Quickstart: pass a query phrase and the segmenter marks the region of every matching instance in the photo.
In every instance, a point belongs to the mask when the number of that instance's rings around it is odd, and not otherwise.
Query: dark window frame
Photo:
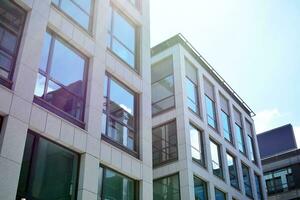
[[[227,124],[229,129],[228,133],[230,140],[228,140],[224,135],[225,140],[226,141],[232,145],[233,147],[234,145],[234,138],[232,129],[231,124],[231,118],[229,114],[228,115],[225,111],[224,112],[222,108],[221,111],[221,115],[225,115],[226,116],[228,121],[227,121],[228,123]],[[222,121],[222,129],[223,133],[225,136],[225,132],[226,132],[224,128],[223,119]]]
[[[57,5],[51,0],[51,5],[54,7],[61,13],[66,17],[76,24],[79,28],[87,33],[91,36],[92,36],[93,28],[94,19],[95,9],[95,0],[91,0],[91,7],[90,14],[86,13],[86,11],[79,6],[74,0],[70,0],[76,7],[89,16],[89,22],[88,29],[85,28],[71,16],[68,14],[60,7],[61,5],[62,0],[58,0],[58,5]]]
[[[41,138],[60,147],[69,151],[78,156],[77,170],[76,175],[76,182],[74,194],[74,199],[77,199],[78,195],[79,179],[80,171],[81,157],[79,153],[57,142],[52,140],[33,131],[29,129],[28,129],[27,133],[27,137],[29,134],[31,135],[35,138],[34,139],[32,146],[32,151],[30,157],[30,161],[28,174],[26,182],[26,193],[28,193],[28,189],[32,186],[31,178],[32,180],[32,172],[35,171],[36,166],[37,154],[37,150],[39,142],[39,141]],[[27,199],[38,200],[40,199],[33,198],[32,195],[26,194],[25,198]],[[17,192],[16,200],[23,200],[21,199],[25,197],[24,196],[20,197]]]
[[[243,182],[243,183],[245,191],[244,191],[246,196],[252,199],[253,199],[253,191],[251,179],[250,170],[249,166],[243,163],[241,163],[242,167],[241,170],[242,168]],[[249,177],[249,183],[247,183],[248,180],[245,179],[244,168],[247,169],[247,173],[248,179]],[[251,191],[251,194],[248,194],[246,188],[250,189],[248,190]]]
[[[141,30],[140,26],[135,23],[123,12],[112,2],[110,0],[111,14],[111,18],[109,22],[109,27],[110,27],[107,32],[110,38],[109,45],[108,42],[107,50],[119,60],[124,64],[128,67],[127,68],[139,75],[141,75],[141,54],[142,56],[141,49]],[[134,53],[121,41],[114,35],[113,27],[115,22],[114,21],[114,12],[115,12],[119,15],[128,23],[134,28],[135,32],[135,51]],[[113,47],[113,40],[115,40],[131,53],[134,55],[134,65],[132,66],[125,60],[115,52],[114,51],[112,47]]]
[[[249,160],[253,162],[253,163],[257,165],[258,163],[258,162],[255,146],[255,142],[254,137],[255,137],[253,133],[254,133],[253,129],[253,125],[250,121],[249,123],[249,120],[245,119],[246,120],[246,124],[248,123],[250,127],[250,133],[246,133],[247,135],[247,142],[249,137],[251,141],[250,140],[251,144],[248,144],[249,148],[250,148],[248,154],[249,152]],[[253,159],[252,161],[250,153],[252,153]],[[245,130],[247,131],[247,127]],[[252,148],[252,152],[251,151]]]
[[[106,116],[105,133],[101,133],[101,139],[115,146],[133,156],[137,158],[139,158],[139,147],[140,143],[139,138],[140,140],[139,131],[139,125],[140,121],[139,106],[140,104],[139,97],[138,93],[137,93],[131,89],[125,84],[116,78],[111,74],[109,72],[105,72],[105,74],[107,78],[107,88],[103,88],[108,91],[107,92],[106,102],[102,102],[106,104],[106,110],[103,109],[102,115],[105,114]],[[134,126],[133,128],[128,126],[122,122],[120,122],[109,114],[110,108],[110,103],[106,103],[110,101],[110,83],[112,79],[115,82],[121,87],[130,93],[134,96],[134,120],[135,118]],[[114,140],[107,135],[108,131],[108,127],[109,119],[111,116],[112,120],[124,126],[134,133],[134,139],[133,137],[134,145],[134,150],[132,150]]]
[[[176,144],[171,146],[168,146],[168,148],[172,147],[176,147],[176,157],[159,163],[158,164],[154,164],[154,160],[153,163],[153,167],[155,168],[163,165],[168,164],[170,163],[178,160],[178,145],[177,128],[177,123],[176,119],[172,119],[174,120],[171,120],[162,124],[156,126],[152,128],[152,131],[157,128],[163,127],[170,124],[175,123],[175,127],[176,133],[174,135],[176,142]],[[152,140],[152,152],[154,151],[153,142]],[[153,138],[153,133],[152,136]],[[161,139],[163,140],[162,137]],[[167,143],[169,143],[168,141]],[[167,148],[166,146],[165,148]],[[162,150],[161,152],[163,152]]]
[[[236,126],[235,130],[236,131],[236,128],[238,128],[239,128],[240,132],[240,134],[242,141],[241,145],[243,146],[243,151],[240,150],[239,145],[240,144],[237,138],[236,138],[236,144],[239,152],[246,157],[247,157],[247,151],[245,141],[244,135],[244,131],[242,127],[236,122],[235,123],[234,122],[235,128]],[[237,134],[237,132],[234,133],[236,134],[236,137],[239,137]]]
[[[179,200],[181,200],[181,193],[180,186],[181,188],[180,179],[180,172],[174,172],[176,173],[169,174],[165,176],[160,177],[155,179],[153,179],[153,186],[154,188],[154,183],[155,181],[159,181],[166,178],[174,176],[177,176],[178,180],[178,191],[179,195],[177,196],[179,196]],[[153,192],[154,194],[154,189]]]
[[[104,186],[103,182],[104,178],[105,170],[109,170],[115,172],[115,173],[120,175],[124,177],[133,181],[134,183],[134,188],[135,192],[134,196],[134,200],[139,200],[139,196],[140,192],[139,187],[140,183],[139,185],[139,180],[134,179],[124,174],[109,167],[100,163],[99,167],[102,168],[102,174],[101,187],[100,198],[103,198],[103,184]]]
[[[45,72],[41,69],[39,68],[37,75],[41,74],[45,79],[45,84],[44,88],[43,97],[34,96],[33,102],[41,106],[59,116],[83,129],[85,129],[85,124],[84,120],[86,101],[87,90],[88,80],[88,73],[89,59],[82,53],[58,35],[51,30],[49,29],[48,28],[47,33],[51,36],[51,40],[49,49],[49,53],[47,61],[46,71]],[[73,92],[69,91],[66,87],[58,81],[53,78],[51,78],[51,74],[50,76],[52,65],[51,67],[54,50],[54,41],[57,40],[60,42],[85,61],[83,76],[83,88],[84,90],[83,97],[81,97]],[[51,81],[58,85],[64,90],[65,90],[70,94],[81,101],[83,105],[81,114],[80,119],[76,119],[75,117],[68,113],[58,108],[45,100],[46,95],[49,82],[50,81]]]
[[[12,4],[17,7],[20,11],[24,12],[24,18],[23,16],[22,26],[19,33],[17,33],[12,30],[0,21],[0,26],[1,26],[6,30],[13,33],[13,34],[17,36],[17,42],[15,51],[13,55],[12,56],[12,61],[10,70],[8,73],[8,78],[6,78],[0,75],[0,84],[12,90],[14,71],[15,73],[16,63],[19,55],[20,46],[24,32],[26,20],[27,20],[27,12],[20,6],[16,3],[12,1],[8,1]],[[4,49],[0,49],[0,50],[6,52],[4,53],[9,54]]]
[[[262,187],[261,176],[256,173],[254,173],[255,179],[256,185],[255,183],[256,187],[256,193],[258,198],[260,196],[261,198],[257,200],[264,200],[263,191]],[[259,192],[258,190],[259,188]]]
[[[195,180],[197,180],[197,179],[204,183],[205,185],[205,190],[204,193],[205,191],[205,196],[208,197],[204,200],[208,200],[209,198],[208,192],[209,194],[208,182],[206,181],[194,174],[193,176],[194,188],[194,194],[196,197],[195,184]]]
[[[197,83],[194,83],[186,74],[185,79],[186,77],[186,81],[188,81],[192,84],[193,84],[196,94],[196,102],[190,98],[188,97],[190,96],[186,95],[187,100],[193,103],[197,109],[196,113],[193,109],[188,106],[188,108],[191,112],[195,114],[199,117],[201,118],[200,113],[201,113],[200,110],[200,105],[199,101],[200,103],[199,96],[200,98],[199,91],[199,84]],[[198,82],[198,78],[197,81]]]
[[[212,169],[213,175],[219,178],[224,181],[225,180],[224,173],[223,161],[221,153],[222,153],[221,150],[221,145],[213,139],[211,138],[209,138],[209,141],[213,143],[217,146],[218,155],[219,163],[217,163],[212,159],[211,158],[212,165]],[[219,168],[220,168],[221,176],[219,176],[214,173],[213,164],[213,163],[218,164]],[[212,152],[210,148],[211,154]]]
[[[216,197],[216,193],[217,191],[223,193],[225,198],[225,200],[229,199],[228,198],[227,196],[228,194],[227,193],[217,187],[214,187],[214,193]]]
[[[192,123],[190,121],[189,126],[192,127],[197,130],[199,134],[197,135],[200,137],[198,137],[200,141],[199,142],[201,146],[200,147],[200,152],[201,150],[200,154],[202,157],[202,162],[197,161],[197,160],[192,157],[192,160],[196,163],[202,167],[206,169],[207,167],[207,163],[206,159],[204,143],[205,141],[204,136],[204,132],[202,131],[196,126]],[[191,144],[191,149],[194,149],[194,148]],[[199,150],[195,149],[196,150],[198,151]],[[189,130],[190,131],[190,127]],[[190,134],[190,132],[188,133]]]
[[[235,171],[234,173],[236,174],[231,173],[231,172],[228,165],[228,161],[227,159],[227,164],[229,175],[230,178],[232,174],[234,176],[235,176],[237,182],[237,186],[234,186],[231,182],[231,178],[229,179],[230,181],[230,185],[234,188],[238,190],[240,190],[239,178],[238,171],[238,165],[237,161],[236,156],[234,156],[231,152],[227,151],[226,153],[226,157],[228,157],[228,155],[233,159],[234,169],[235,167]]]
[[[217,132],[218,132],[218,122],[217,117],[216,102],[210,98],[206,93],[205,95],[205,100],[206,114],[207,122],[208,126]],[[206,98],[211,101],[213,106],[212,105],[213,111],[214,116],[213,117],[208,114],[207,109]],[[214,121],[215,127],[211,126],[208,121],[210,121],[207,119],[210,119]]]

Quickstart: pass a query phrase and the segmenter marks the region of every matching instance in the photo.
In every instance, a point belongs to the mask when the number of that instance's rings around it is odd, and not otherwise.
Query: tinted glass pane
[[[91,4],[92,0],[74,0],[80,7],[81,8],[86,12],[90,14],[91,6]]]
[[[114,171],[108,169],[104,169],[103,180],[102,185],[103,189],[102,190],[102,199],[107,200],[134,200],[135,194],[136,193],[135,188],[135,184],[134,180],[128,178]]]
[[[235,158],[231,156],[231,155],[227,153],[227,163],[229,172],[230,180],[231,185],[236,188],[239,188],[238,181],[237,173],[236,164]]]
[[[51,71],[50,73],[51,77],[66,86],[69,90],[74,92],[81,96],[83,96],[82,92],[83,90],[83,79],[85,64],[85,60],[61,42],[57,40],[56,39],[55,43],[52,62],[51,67]]]
[[[222,110],[221,114],[221,117],[223,129],[225,139],[226,139],[231,142],[232,142],[232,137],[230,129],[230,123],[229,116],[225,113]]]
[[[187,78],[186,79],[186,89],[188,101],[188,107],[193,111],[197,113],[198,113],[198,101],[197,86],[191,81]]]
[[[238,148],[240,152],[245,153],[245,149],[244,144],[242,128],[240,127],[236,124],[235,125],[236,135]]]
[[[206,107],[207,117],[208,123],[211,127],[216,128],[215,110],[214,103],[211,99],[206,96],[205,97],[205,101]]]
[[[153,104],[152,105],[152,115],[156,114],[162,111],[166,110],[175,106],[175,100],[174,96],[171,96],[165,99],[160,101]]]
[[[130,66],[133,67],[135,66],[135,59],[134,54],[130,51],[123,45],[115,39],[113,39],[112,42],[112,50],[124,61]]]
[[[3,74],[1,74],[2,76],[7,77],[8,75],[7,71],[8,73],[11,69],[12,64],[13,60],[12,62],[12,57],[7,54],[3,51],[0,50],[0,69],[3,70]]]
[[[71,1],[69,0],[62,0],[61,5],[61,9],[73,18],[76,22],[80,24],[83,28],[88,29],[89,25],[89,15],[88,15],[84,12],[77,6]]]
[[[257,195],[258,200],[262,200],[263,198],[261,190],[261,186],[260,177],[259,176],[255,174],[255,183],[256,187]]]
[[[46,78],[42,75],[38,73],[38,75],[35,87],[34,95],[40,97],[42,97],[44,93],[45,84]]]
[[[195,200],[208,200],[207,191],[207,186],[206,182],[205,182],[202,180],[196,177],[194,177],[194,186],[195,196]]]
[[[214,175],[215,175],[222,178],[223,176],[222,168],[221,166],[220,153],[219,146],[215,143],[211,141],[210,142],[210,146],[212,162],[212,166]]]
[[[173,75],[173,59],[172,57],[168,57],[151,66],[151,82],[154,83],[166,77]]]
[[[204,166],[204,158],[202,142],[202,136],[201,132],[198,129],[194,128],[190,123],[190,133],[191,149],[192,157],[195,161]]]
[[[215,199],[218,200],[226,200],[226,194],[225,193],[221,191],[216,188],[215,189]]]
[[[2,36],[1,43],[1,47],[5,49],[11,54],[13,54],[15,51],[17,43],[17,36],[8,31],[4,31],[4,34]]]
[[[115,11],[114,10],[114,14],[113,31],[113,35],[127,48],[133,53],[135,52],[135,29],[125,18]]]
[[[41,57],[40,64],[39,68],[45,72],[46,72],[46,68],[47,66],[49,53],[51,40],[52,37],[51,36],[49,33],[46,33],[45,35],[43,47]]]
[[[158,180],[154,180],[153,183],[153,199],[158,200],[180,200],[179,180],[179,178],[177,174],[175,175],[163,178]]]
[[[250,160],[254,162],[255,161],[255,157],[253,147],[253,142],[252,138],[248,135],[247,139],[249,148],[250,153],[249,151]]]
[[[153,84],[152,85],[152,103],[154,103],[172,95],[174,95],[174,83],[173,76],[169,76]]]
[[[242,163],[242,168],[243,178],[245,191],[246,195],[252,197],[252,191],[250,179],[249,168],[243,164]]]

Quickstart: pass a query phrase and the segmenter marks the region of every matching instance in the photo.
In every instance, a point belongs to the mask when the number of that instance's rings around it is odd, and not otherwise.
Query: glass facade
[[[213,174],[223,179],[223,174],[222,161],[221,157],[220,146],[214,142],[215,141],[210,140],[210,146],[212,162]]]
[[[215,189],[215,200],[226,200],[226,194],[220,190],[216,188]]]
[[[26,141],[22,164],[18,187],[17,198],[18,200],[25,199],[33,199],[40,200],[38,199],[49,200],[57,199],[68,200],[75,200],[77,187],[79,155],[73,152],[51,142],[43,138],[30,133],[28,133]]]
[[[58,7],[61,11],[65,13],[71,18],[78,24],[86,30],[91,31],[93,10],[93,0],[52,0],[52,3]]]
[[[104,104],[103,114],[102,118],[103,124],[106,127],[103,133],[108,138],[113,141],[123,146],[131,151],[137,151],[137,132],[136,128],[138,119],[137,118],[137,98],[135,93],[109,75],[108,73],[105,78],[104,99],[105,99]]]
[[[227,164],[229,173],[230,181],[231,186],[237,189],[239,189],[239,184],[237,170],[236,159],[231,154],[227,153]]]
[[[242,169],[243,179],[245,191],[245,193],[248,197],[253,198],[253,196],[251,184],[249,169],[246,165],[242,164]]]
[[[177,160],[178,156],[177,143],[177,134],[176,121],[173,121],[168,123],[161,126],[157,127],[152,130],[152,142],[153,162],[153,166],[156,166],[165,163],[169,161]]]
[[[54,111],[56,113],[74,121],[83,121],[85,103],[86,83],[87,78],[86,73],[87,67],[87,62],[86,58],[55,35],[47,32],[44,39],[44,45],[42,50],[42,54],[39,67],[39,71],[34,93],[35,95],[36,102],[47,108],[51,105],[51,107]]]
[[[7,87],[11,88],[12,84],[12,79],[15,65],[18,53],[18,48],[20,43],[24,25],[26,16],[26,12],[14,3],[8,0],[1,0],[0,7],[0,83]]]
[[[194,186],[195,200],[208,200],[207,183],[201,179],[195,176],[194,177]]]
[[[203,166],[204,168],[205,164],[204,151],[202,133],[196,128],[191,124],[189,125],[190,135],[191,149],[192,159],[196,162]]]
[[[180,200],[180,194],[179,175],[177,174],[174,175],[158,179],[153,181],[153,199],[158,200]]]
[[[155,115],[166,110],[170,109],[175,107],[174,86],[173,66],[173,62],[172,57],[169,57],[165,59],[156,64],[152,65],[151,69],[152,97],[152,115]]]
[[[115,54],[123,61],[128,65],[135,70],[138,70],[137,65],[137,53],[138,51],[137,30],[136,26],[119,11],[115,9],[113,8],[115,7],[110,7],[109,16],[110,24],[108,32],[108,39],[107,44],[111,51]]]
[[[103,168],[102,187],[102,192],[101,196],[103,200],[137,200],[137,193],[138,195],[137,186],[137,182],[134,180],[127,177],[107,168]]]

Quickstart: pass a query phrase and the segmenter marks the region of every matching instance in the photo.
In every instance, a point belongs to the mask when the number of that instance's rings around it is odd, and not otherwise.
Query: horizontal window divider
[[[135,135],[135,129],[118,120],[113,116],[110,114],[106,114],[109,118],[113,120],[119,124],[121,124],[121,125],[126,127],[127,128],[131,131],[134,132]]]
[[[163,101],[172,97],[175,97],[175,95],[171,95],[169,96],[164,98],[159,100],[160,101],[157,101],[153,103],[152,102],[152,106],[157,104]]]
[[[171,76],[173,76],[173,72],[172,70],[171,74],[169,74],[162,78],[158,80],[156,80],[156,81],[151,83],[151,85],[153,85]]]
[[[131,50],[121,41],[109,31],[110,35],[111,35],[112,39],[114,39],[118,42],[131,53],[134,55],[135,55],[135,52],[131,52],[133,51]]]

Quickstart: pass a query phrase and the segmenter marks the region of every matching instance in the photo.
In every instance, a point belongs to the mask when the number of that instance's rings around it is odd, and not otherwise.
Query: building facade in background
[[[152,124],[153,128],[152,132],[153,170],[153,199],[158,200],[176,200],[183,199],[198,200],[215,199],[219,200],[228,199],[238,199],[242,200],[251,199],[266,199],[265,187],[255,131],[251,114],[254,114],[246,104],[214,70],[183,36],[179,34],[163,42],[152,48],[152,65],[151,69],[152,97]]]
[[[262,163],[268,196],[268,199],[272,200],[283,199],[292,200],[296,200],[300,199],[300,149],[297,149],[293,128],[291,124],[287,124],[287,125],[276,128],[257,135],[260,151],[262,158]]]
[[[151,151],[152,147],[151,130],[151,100],[149,6],[149,0],[4,0],[0,0],[0,122],[1,126],[0,143],[0,199],[7,200],[21,199],[26,200],[39,199],[48,200],[68,199],[72,200],[123,199],[152,199],[152,162]]]

